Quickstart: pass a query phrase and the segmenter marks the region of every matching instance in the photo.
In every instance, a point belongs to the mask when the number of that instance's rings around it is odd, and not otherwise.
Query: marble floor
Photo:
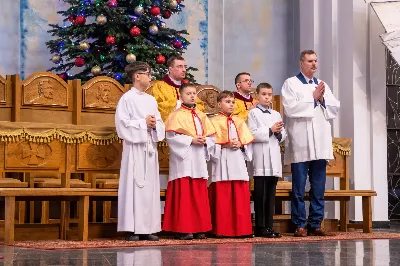
[[[27,249],[14,247],[0,246],[0,256],[5,256],[0,261],[0,265],[22,265],[26,266],[47,265],[136,265],[150,266],[154,265],[183,266],[214,265],[330,265],[400,265],[400,239],[398,240],[375,240],[353,241],[335,241],[304,243],[255,244],[194,245],[144,248],[98,249],[80,250],[66,250],[60,251]]]

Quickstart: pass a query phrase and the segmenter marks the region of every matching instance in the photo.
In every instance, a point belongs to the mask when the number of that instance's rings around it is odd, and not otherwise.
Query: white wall
[[[234,79],[237,73],[245,71],[250,73],[255,81],[254,86],[263,81],[270,82],[275,89],[275,93],[279,94],[283,83],[286,78],[298,72],[298,65],[296,60],[298,56],[298,48],[297,27],[295,23],[298,1],[292,0],[255,0],[249,1],[229,0],[209,1],[209,78],[208,82],[222,89],[235,90]]]
[[[20,0],[16,0],[14,1],[0,1],[0,66],[0,75],[4,76],[10,74],[14,74],[19,73],[20,35],[19,12]]]

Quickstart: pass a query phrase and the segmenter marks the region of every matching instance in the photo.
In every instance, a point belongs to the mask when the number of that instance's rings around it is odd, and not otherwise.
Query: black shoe
[[[139,235],[139,239],[141,240],[154,241],[159,241],[159,237],[151,234],[146,234],[142,235]]]
[[[129,232],[127,233],[126,234],[125,240],[127,241],[139,241],[139,236],[134,234],[135,233]]]
[[[193,234],[189,233],[189,234],[182,233],[178,233],[176,237],[177,239],[182,240],[192,240],[193,238]]]
[[[265,227],[256,227],[254,234],[256,237],[265,237],[264,233],[266,229]]]
[[[271,228],[258,228],[258,231],[256,228],[256,236],[260,237],[273,238],[279,238],[281,237],[280,233],[275,233],[273,229]]]
[[[203,233],[196,233],[195,235],[194,233],[194,238],[197,239],[206,239],[206,235]]]
[[[271,230],[273,235],[273,238],[281,238],[281,234],[279,232],[275,232],[272,228]]]

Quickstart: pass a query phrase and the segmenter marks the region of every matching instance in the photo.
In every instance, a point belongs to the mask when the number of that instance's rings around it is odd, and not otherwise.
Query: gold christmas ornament
[[[160,27],[165,29],[166,27],[166,23],[165,22],[161,22],[160,25]]]
[[[61,56],[59,55],[54,55],[53,57],[52,55],[51,61],[56,64],[60,62],[61,58]]]
[[[144,12],[144,8],[141,6],[137,6],[134,10],[135,15],[137,16],[141,16]]]
[[[153,35],[156,35],[158,32],[158,27],[155,25],[153,25],[149,27],[149,33]]]
[[[107,17],[103,15],[99,15],[98,17],[97,15],[96,22],[100,25],[105,25],[103,24],[107,23]]]
[[[178,5],[177,1],[175,0],[171,0],[169,4],[169,7],[172,9],[176,9]]]
[[[134,63],[132,62],[136,61],[136,56],[133,54],[131,53],[126,56],[126,61],[129,63]]]
[[[99,75],[100,73],[101,75],[101,71],[102,71],[100,67],[99,66],[95,66],[91,68],[91,73],[95,76]]]
[[[89,43],[85,42],[81,42],[79,46],[80,50],[86,51],[86,50],[90,49],[90,47]]]

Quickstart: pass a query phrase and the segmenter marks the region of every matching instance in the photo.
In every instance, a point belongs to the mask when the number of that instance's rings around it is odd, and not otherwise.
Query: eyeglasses
[[[139,72],[136,74],[143,74],[149,76],[147,77],[152,77],[152,74],[149,72]]]
[[[245,79],[245,80],[238,82],[240,83],[244,82],[249,83],[254,83],[254,80],[249,79]]]

